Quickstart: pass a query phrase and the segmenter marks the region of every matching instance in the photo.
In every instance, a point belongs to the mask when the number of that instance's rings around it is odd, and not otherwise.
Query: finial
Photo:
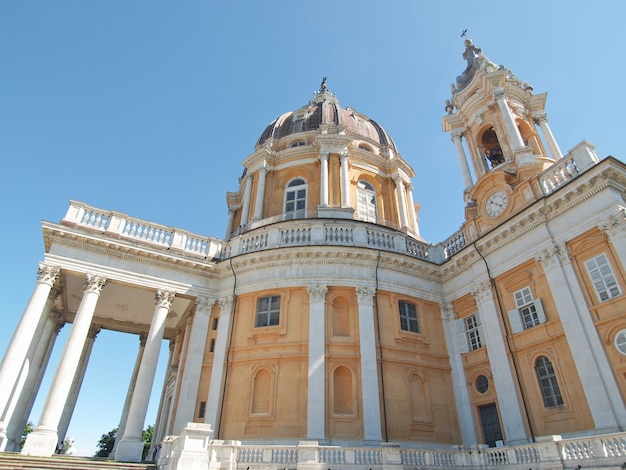
[[[324,76],[321,83],[320,88],[320,92],[325,93],[327,92],[327,88],[326,81],[327,78],[328,77]]]
[[[462,38],[467,37],[468,28],[467,30],[467,28],[463,30],[462,33],[460,37]]]

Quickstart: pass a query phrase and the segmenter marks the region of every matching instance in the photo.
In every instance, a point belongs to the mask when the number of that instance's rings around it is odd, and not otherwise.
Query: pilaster
[[[325,404],[325,300],[328,289],[326,285],[312,285],[307,288],[309,299],[309,329],[308,374],[307,417],[307,439],[325,439],[325,419],[326,415]]]

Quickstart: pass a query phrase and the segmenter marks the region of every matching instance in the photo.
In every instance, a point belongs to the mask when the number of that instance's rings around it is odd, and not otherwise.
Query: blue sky
[[[454,146],[440,126],[451,84],[465,67],[461,34],[463,29],[493,62],[504,65],[533,86],[536,93],[549,92],[546,108],[552,131],[564,153],[584,139],[594,143],[600,157],[611,155],[624,159],[623,111],[626,107],[623,20],[626,16],[626,1],[586,1],[464,2],[283,0],[215,2],[203,1],[93,1],[5,1],[0,4],[0,201],[2,212],[0,284],[3,302],[0,353],[4,351],[32,291],[43,252],[40,220],[61,221],[70,199],[207,236],[223,237],[227,218],[225,192],[237,190],[242,160],[249,155],[265,126],[282,113],[306,105],[324,75],[343,108],[350,106],[380,123],[394,139],[402,156],[416,169],[414,200],[422,203],[420,229],[425,240],[436,243],[457,231],[463,220],[463,185]],[[76,439],[76,453],[92,455],[99,437],[117,425],[138,344],[135,336],[102,332],[98,337],[68,436]],[[69,324],[59,337],[46,379],[51,379]],[[162,382],[157,379],[147,423],[154,422]],[[49,386],[45,382],[30,419],[36,424]],[[161,371],[167,357],[165,348],[158,366]]]

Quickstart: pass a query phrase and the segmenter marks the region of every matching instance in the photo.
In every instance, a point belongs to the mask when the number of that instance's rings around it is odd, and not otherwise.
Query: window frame
[[[553,364],[545,355],[537,357],[534,363],[534,367],[536,374],[539,388],[544,404],[544,408],[556,408],[564,406],[564,402]],[[538,365],[541,360],[542,364]]]
[[[587,260],[583,263],[586,269],[597,298],[599,302],[605,302],[622,295],[622,290],[608,257],[604,252],[592,258]],[[598,271],[599,278],[594,275],[593,271]],[[602,273],[603,268],[609,272]],[[589,267],[592,262],[595,266],[593,267]],[[612,285],[609,285],[609,280],[612,280]],[[598,259],[602,261],[602,264],[598,263]],[[599,283],[604,288],[600,289]],[[607,297],[603,299],[603,293]]]
[[[285,187],[284,193],[283,212],[283,219],[288,220],[301,219],[306,218],[308,193],[308,183],[306,179],[302,177],[295,177],[289,181]],[[298,210],[298,202],[304,201],[304,207]],[[292,210],[288,210],[288,204],[293,204],[294,206]],[[292,193],[294,195],[293,199],[288,199]],[[299,180],[303,184],[296,184]],[[303,195],[298,194],[303,191]]]
[[[255,328],[262,328],[280,325],[281,295],[270,295],[257,298],[257,305],[255,317]],[[261,310],[261,303],[264,301],[268,301],[268,308]],[[277,303],[277,308],[272,308],[276,305]]]
[[[415,303],[409,302],[405,300],[398,300],[398,308],[399,314],[400,330],[404,332],[415,333],[420,334],[421,332],[417,305]],[[403,322],[406,326],[406,328],[403,327]],[[414,324],[415,329],[411,328]],[[411,316],[411,313],[414,313],[414,316]],[[406,308],[402,309],[404,305]],[[411,312],[411,307],[413,312]]]
[[[513,297],[516,308],[508,311],[509,322],[513,333],[516,333],[530,329],[539,325],[547,321],[540,298],[533,298],[530,286],[527,286],[513,293]]]
[[[357,182],[357,205],[358,217],[360,221],[375,223],[378,221],[378,196],[375,188],[373,184],[367,180],[363,179],[359,179]],[[373,202],[369,197],[373,196]],[[365,202],[361,202],[362,197]]]
[[[462,318],[455,320],[456,338],[456,342],[460,353],[462,354],[478,350],[484,346],[483,342],[484,334],[478,311]],[[470,321],[472,325],[469,324]]]

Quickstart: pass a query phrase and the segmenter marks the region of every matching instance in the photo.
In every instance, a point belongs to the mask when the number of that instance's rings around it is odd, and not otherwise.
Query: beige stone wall
[[[622,293],[626,293],[626,273],[617,256],[614,247],[606,235],[596,228],[585,233],[568,243],[568,247],[574,266],[582,285],[584,294],[592,317],[598,331],[603,346],[621,392],[622,397],[626,403],[626,356],[618,352],[614,344],[615,337],[621,330],[626,329],[626,295],[622,295],[604,302],[599,301],[590,278],[584,264],[586,260],[604,253],[608,258]]]
[[[506,331],[511,332],[507,312],[516,308],[513,293],[525,287],[530,287],[533,297],[540,299],[546,316],[546,322],[515,334],[509,334],[514,364],[518,371],[521,390],[530,420],[533,435],[538,436],[569,433],[593,428],[594,424],[570,349],[548,284],[540,264],[533,259],[498,277],[497,284],[502,304]],[[545,408],[535,368],[536,359],[544,355],[552,363],[564,404],[560,406]]]

